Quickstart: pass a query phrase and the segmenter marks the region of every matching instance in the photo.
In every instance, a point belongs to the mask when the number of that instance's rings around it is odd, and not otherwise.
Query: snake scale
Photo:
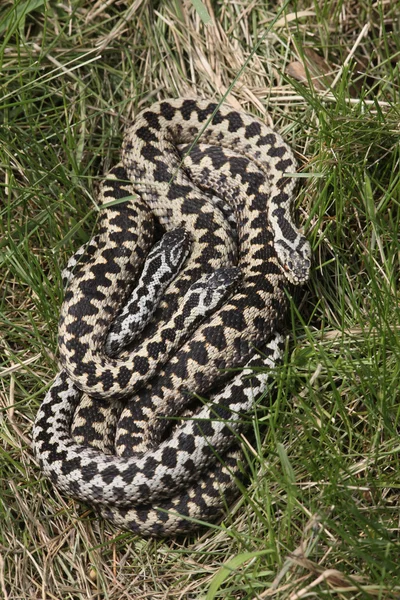
[[[141,112],[123,137],[122,162],[104,183],[99,197],[103,203],[97,236],[70,278],[61,312],[59,331],[60,360],[63,368],[40,407],[33,430],[34,448],[43,471],[61,491],[95,505],[106,518],[137,533],[154,536],[189,531],[198,521],[215,519],[236,491],[235,478],[242,476],[237,438],[243,427],[243,414],[254,406],[254,398],[265,389],[268,373],[280,356],[282,341],[279,332],[287,307],[286,290],[307,280],[310,266],[310,246],[291,220],[296,162],[289,147],[278,134],[252,116],[206,100],[179,99],[162,101]],[[164,252],[154,245],[154,222],[172,237],[173,280],[165,280],[165,292],[158,280],[166,262]],[[146,306],[146,317],[129,319]],[[159,302],[149,288],[158,288]],[[233,374],[228,369],[246,367]],[[208,403],[200,400],[207,393]]]

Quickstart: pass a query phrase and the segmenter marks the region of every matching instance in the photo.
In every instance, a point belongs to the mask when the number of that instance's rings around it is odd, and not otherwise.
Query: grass
[[[0,183],[1,187],[0,294],[0,599],[196,599],[400,598],[400,402],[399,233],[400,223],[399,112],[400,2],[380,0],[290,2],[281,10],[275,2],[205,2],[211,20],[205,25],[189,1],[151,2],[17,0],[0,6]],[[57,317],[62,297],[60,270],[75,248],[90,237],[97,216],[96,192],[100,178],[118,159],[123,130],[135,112],[158,98],[188,94],[221,99],[227,92],[230,103],[256,114],[280,130],[300,158],[298,212],[313,247],[314,264],[311,280],[294,302],[288,320],[288,345],[284,363],[277,373],[275,393],[261,399],[255,420],[256,442],[247,452],[252,481],[221,527],[214,525],[184,540],[147,541],[115,530],[84,507],[60,496],[41,476],[31,452],[30,431],[39,404],[57,370],[56,343]]]

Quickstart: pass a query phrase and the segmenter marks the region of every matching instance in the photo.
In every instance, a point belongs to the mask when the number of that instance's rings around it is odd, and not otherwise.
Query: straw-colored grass
[[[201,599],[400,598],[400,494],[399,389],[400,371],[399,266],[400,248],[399,75],[399,0],[339,0],[278,2],[245,0],[198,1],[85,0],[4,0],[0,7],[0,290],[0,598],[5,600],[162,599]],[[85,507],[62,497],[41,475],[31,451],[30,434],[36,411],[57,370],[57,317],[62,297],[60,270],[74,250],[90,237],[97,215],[96,192],[99,180],[118,159],[123,129],[138,110],[159,98],[183,95],[215,98],[254,113],[279,130],[296,151],[299,161],[298,215],[312,243],[314,260],[311,280],[293,302],[287,324],[288,340],[286,358],[276,377],[276,385],[260,403],[254,419],[256,442],[247,452],[251,482],[225,520],[185,539],[151,542],[114,529]]]

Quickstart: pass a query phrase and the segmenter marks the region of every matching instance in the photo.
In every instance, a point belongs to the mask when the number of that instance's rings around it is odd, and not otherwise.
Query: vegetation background
[[[400,413],[399,224],[400,220],[399,115],[400,2],[393,0],[203,0],[126,1],[118,0],[2,0],[0,8],[0,363],[0,599],[199,599],[400,598]],[[96,194],[99,180],[118,159],[123,130],[137,111],[159,98],[185,95],[222,99],[257,115],[280,131],[295,150],[299,161],[298,214],[313,246],[313,274],[288,316],[288,349],[273,392],[260,400],[254,419],[258,442],[249,454],[250,485],[222,525],[210,525],[198,534],[179,540],[148,541],[114,529],[85,507],[60,496],[41,476],[31,451],[30,434],[36,411],[57,370],[56,344],[57,316],[62,297],[60,270],[74,250],[91,236],[97,213]]]

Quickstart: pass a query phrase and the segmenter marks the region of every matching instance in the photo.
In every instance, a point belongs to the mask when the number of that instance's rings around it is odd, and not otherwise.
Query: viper
[[[62,490],[100,506],[103,513],[117,523],[135,531],[156,535],[189,529],[190,518],[210,518],[221,510],[220,487],[228,491],[232,486],[228,472],[237,470],[237,450],[232,447],[242,413],[252,407],[255,395],[265,388],[267,374],[256,372],[250,377],[253,367],[276,365],[282,338],[273,332],[281,325],[287,304],[285,288],[306,282],[310,264],[310,247],[304,236],[295,228],[291,216],[294,186],[295,161],[292,152],[279,135],[250,115],[208,101],[181,99],[160,102],[140,114],[124,137],[121,169],[113,174],[116,181],[130,180],[127,185],[104,186],[103,201],[114,200],[103,212],[95,247],[72,278],[62,307],[59,334],[60,356],[64,370],[50,390],[38,414],[34,430],[34,445],[43,469]],[[181,271],[167,288],[159,306],[136,348],[113,358],[107,354],[105,341],[114,316],[127,300],[126,278],[135,279],[153,242],[153,216],[167,232],[182,229],[191,234],[192,248]],[[216,270],[228,276],[223,285],[223,294],[235,282],[236,290],[226,302],[204,320],[186,342],[182,342],[174,318],[194,283]],[[69,426],[82,391],[90,395],[87,424],[94,425],[97,402],[116,408],[115,457],[74,441]],[[189,393],[204,394],[216,389],[209,404],[197,407],[189,419],[187,413]],[[223,208],[212,201],[212,194],[219,194],[229,206],[236,223],[235,235]],[[246,369],[225,385],[226,370],[246,365]],[[183,418],[164,439],[171,427],[170,416]],[[217,462],[219,452],[225,453],[225,464]],[[190,144],[182,153],[182,144]]]

